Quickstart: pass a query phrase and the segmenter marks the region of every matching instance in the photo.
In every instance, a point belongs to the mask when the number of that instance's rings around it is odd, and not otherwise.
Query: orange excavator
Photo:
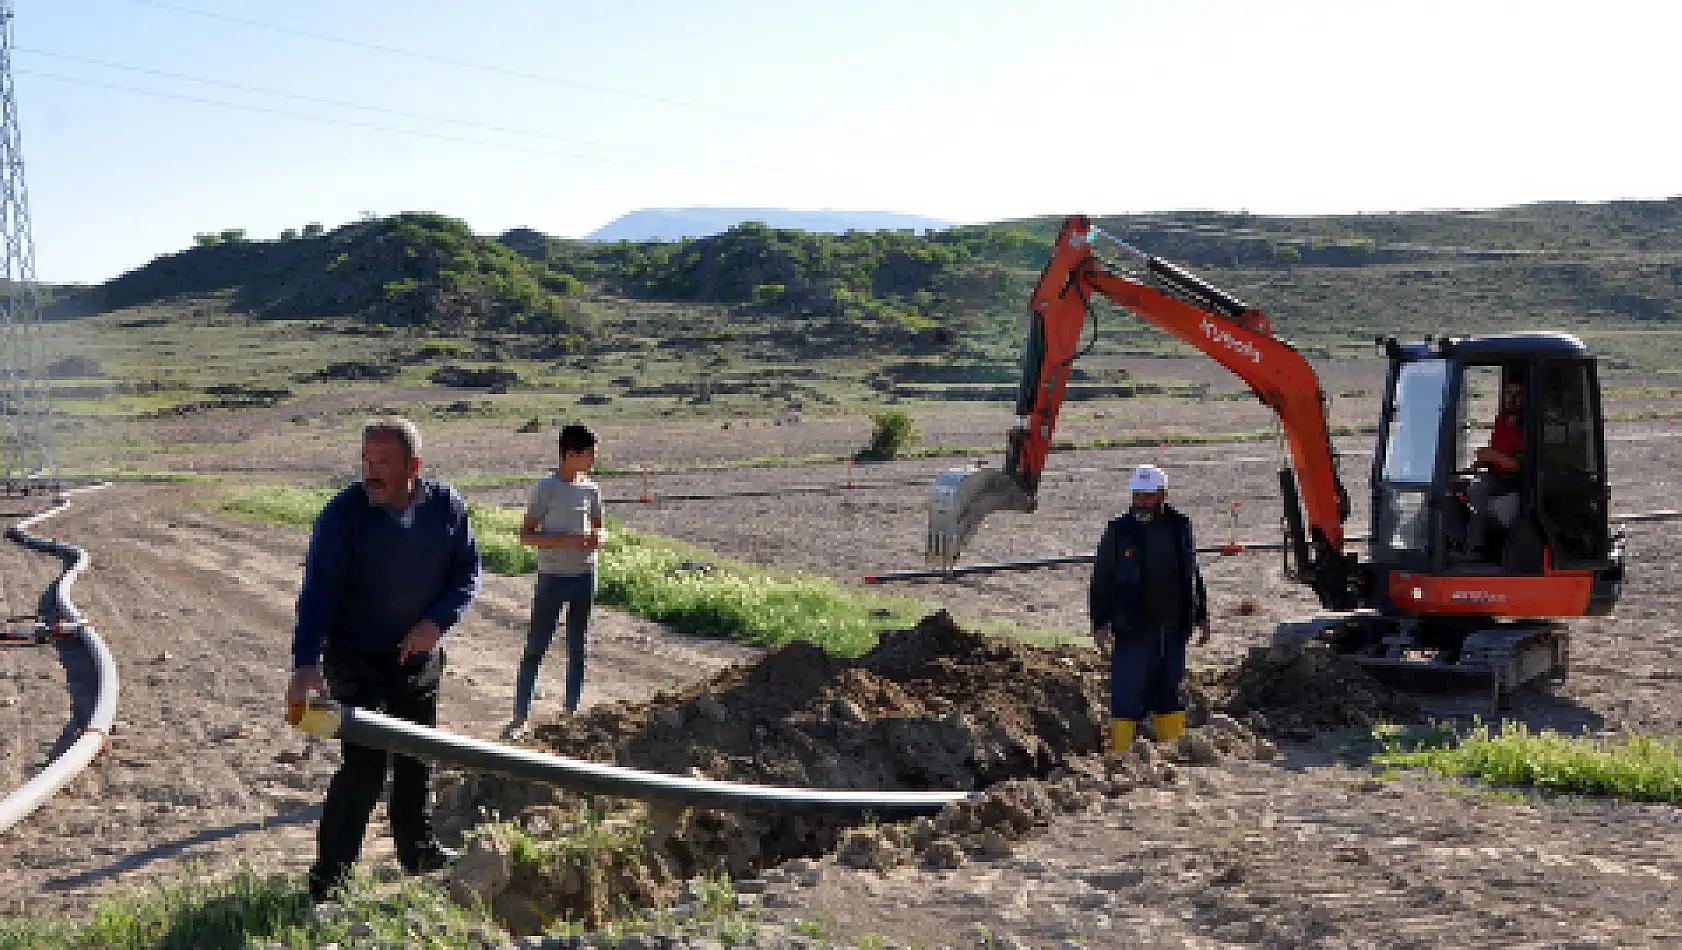
[[[985,516],[1000,509],[1032,513],[1065,392],[1093,300],[1100,296],[1201,351],[1233,372],[1276,414],[1289,449],[1278,475],[1288,576],[1313,588],[1326,613],[1279,626],[1278,639],[1321,638],[1407,689],[1487,692],[1498,706],[1531,679],[1566,675],[1569,637],[1562,619],[1609,613],[1622,591],[1625,539],[1610,533],[1603,427],[1595,359],[1583,342],[1567,334],[1546,332],[1378,341],[1390,361],[1371,473],[1371,528],[1365,560],[1354,553],[1344,527],[1351,512],[1328,422],[1329,402],[1310,363],[1295,347],[1275,335],[1267,315],[1177,265],[1144,253],[1077,216],[1066,219],[1033,294],[1024,370],[1003,470],[969,466],[939,475],[931,498],[927,560],[949,571]],[[1524,447],[1513,470],[1491,473],[1481,448],[1472,403],[1491,379],[1519,393],[1509,422]],[[1506,517],[1488,517],[1476,483],[1500,484]],[[1099,241],[1142,265],[1125,272],[1120,257],[1099,257]]]

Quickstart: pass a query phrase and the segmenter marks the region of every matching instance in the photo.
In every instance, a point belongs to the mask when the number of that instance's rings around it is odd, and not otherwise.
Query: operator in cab
[[[1509,378],[1503,385],[1500,408],[1494,421],[1489,443],[1475,452],[1475,461],[1480,470],[1467,489],[1467,502],[1470,509],[1466,543],[1467,551],[1491,560],[1500,560],[1493,552],[1483,551],[1487,541],[1488,523],[1491,517],[1505,529],[1510,528],[1517,515],[1520,501],[1519,477],[1524,451],[1524,424],[1525,386],[1523,382]]]
[[[1090,615],[1095,645],[1111,657],[1111,752],[1122,753],[1133,745],[1139,723],[1149,713],[1158,743],[1176,740],[1185,732],[1185,714],[1180,689],[1186,669],[1187,644],[1193,627],[1200,631],[1198,646],[1209,640],[1207,601],[1190,520],[1166,502],[1166,475],[1156,465],[1140,465],[1130,477],[1131,509],[1109,521],[1098,547],[1089,592]]]

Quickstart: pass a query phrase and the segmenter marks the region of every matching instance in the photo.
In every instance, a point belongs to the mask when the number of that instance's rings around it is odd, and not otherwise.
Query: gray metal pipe
[[[900,792],[819,789],[760,785],[683,777],[579,760],[518,747],[501,745],[416,724],[373,711],[314,698],[292,724],[309,733],[482,772],[547,783],[583,793],[635,798],[669,805],[904,816],[936,813],[950,804],[975,798],[976,792]]]
[[[106,487],[99,483],[63,493],[47,511],[19,522],[5,533],[7,538],[31,548],[58,556],[66,562],[66,570],[50,584],[39,600],[38,619],[48,625],[74,629],[95,662],[99,684],[95,705],[76,742],[33,778],[0,801],[0,834],[6,831],[40,807],[45,801],[81,773],[105,747],[116,710],[118,690],[117,670],[109,650],[90,624],[85,623],[69,596],[69,588],[90,563],[90,557],[78,547],[31,534],[28,529],[67,508],[70,494]]]

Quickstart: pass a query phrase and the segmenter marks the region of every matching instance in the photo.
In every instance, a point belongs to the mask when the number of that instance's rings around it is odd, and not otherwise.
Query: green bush
[[[873,424],[873,430],[869,446],[860,453],[862,457],[877,460],[892,460],[918,442],[921,436],[911,415],[903,410],[894,409],[872,413],[870,417]]]

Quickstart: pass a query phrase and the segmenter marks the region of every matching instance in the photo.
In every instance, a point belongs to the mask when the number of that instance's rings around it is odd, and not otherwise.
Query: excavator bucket
[[[929,519],[925,562],[944,571],[954,567],[962,550],[987,515],[1000,510],[1032,511],[1035,499],[1027,493],[1004,471],[971,467],[945,471],[936,478],[930,500]]]

